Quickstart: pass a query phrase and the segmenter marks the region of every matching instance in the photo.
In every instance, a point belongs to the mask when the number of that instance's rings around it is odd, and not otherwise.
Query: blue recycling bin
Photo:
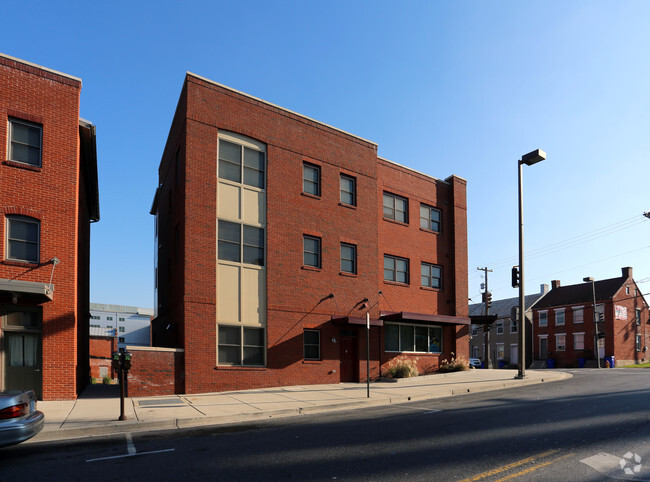
[[[498,363],[498,367],[499,369],[503,369],[505,367],[506,363],[506,361],[504,360],[499,360]]]
[[[578,358],[579,369],[580,368],[584,368],[586,360],[585,358]]]
[[[615,356],[610,356],[608,357],[604,357],[605,362],[609,362],[609,366],[610,368],[614,368],[615,366]]]
[[[546,362],[547,368],[555,368],[555,360],[548,358],[550,359],[546,359]]]

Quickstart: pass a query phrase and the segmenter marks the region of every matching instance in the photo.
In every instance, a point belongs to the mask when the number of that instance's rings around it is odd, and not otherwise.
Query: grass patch
[[[627,365],[620,368],[650,368],[650,362],[648,362],[646,363],[637,364],[631,365]]]

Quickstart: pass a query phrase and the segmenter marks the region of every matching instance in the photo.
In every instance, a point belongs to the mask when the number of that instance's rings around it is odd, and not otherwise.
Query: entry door
[[[518,364],[518,345],[514,344],[511,344],[510,349],[510,364],[514,365]]]
[[[548,358],[548,338],[544,337],[543,338],[539,338],[539,359],[540,359],[544,360]]]
[[[358,381],[358,363],[357,336],[341,335],[340,338],[340,382],[354,382]]]
[[[17,333],[5,331],[3,336],[4,340],[4,367],[3,388],[7,390],[22,390],[29,389],[33,390],[38,398],[42,398],[42,385],[41,362],[42,358],[41,349],[41,335],[32,333]]]

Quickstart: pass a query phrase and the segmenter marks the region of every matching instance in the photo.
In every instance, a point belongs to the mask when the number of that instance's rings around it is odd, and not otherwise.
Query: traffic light
[[[604,336],[607,334],[603,333],[598,333],[597,337],[598,339],[602,339],[606,337]]]
[[[520,275],[519,271],[518,266],[514,266],[512,269],[512,273],[511,278],[512,279],[511,283],[513,288],[517,288],[519,286],[520,282]]]
[[[485,292],[482,294],[483,302],[486,303],[486,307],[488,308],[491,306],[492,302],[492,296],[491,292]]]

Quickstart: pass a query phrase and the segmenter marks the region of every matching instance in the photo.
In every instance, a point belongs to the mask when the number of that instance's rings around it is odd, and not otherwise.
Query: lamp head
[[[592,277],[587,277],[583,278],[583,281],[586,282],[593,282],[594,280],[594,278]]]
[[[542,149],[537,149],[522,156],[520,163],[525,164],[529,166],[544,160],[546,159],[546,154]]]

